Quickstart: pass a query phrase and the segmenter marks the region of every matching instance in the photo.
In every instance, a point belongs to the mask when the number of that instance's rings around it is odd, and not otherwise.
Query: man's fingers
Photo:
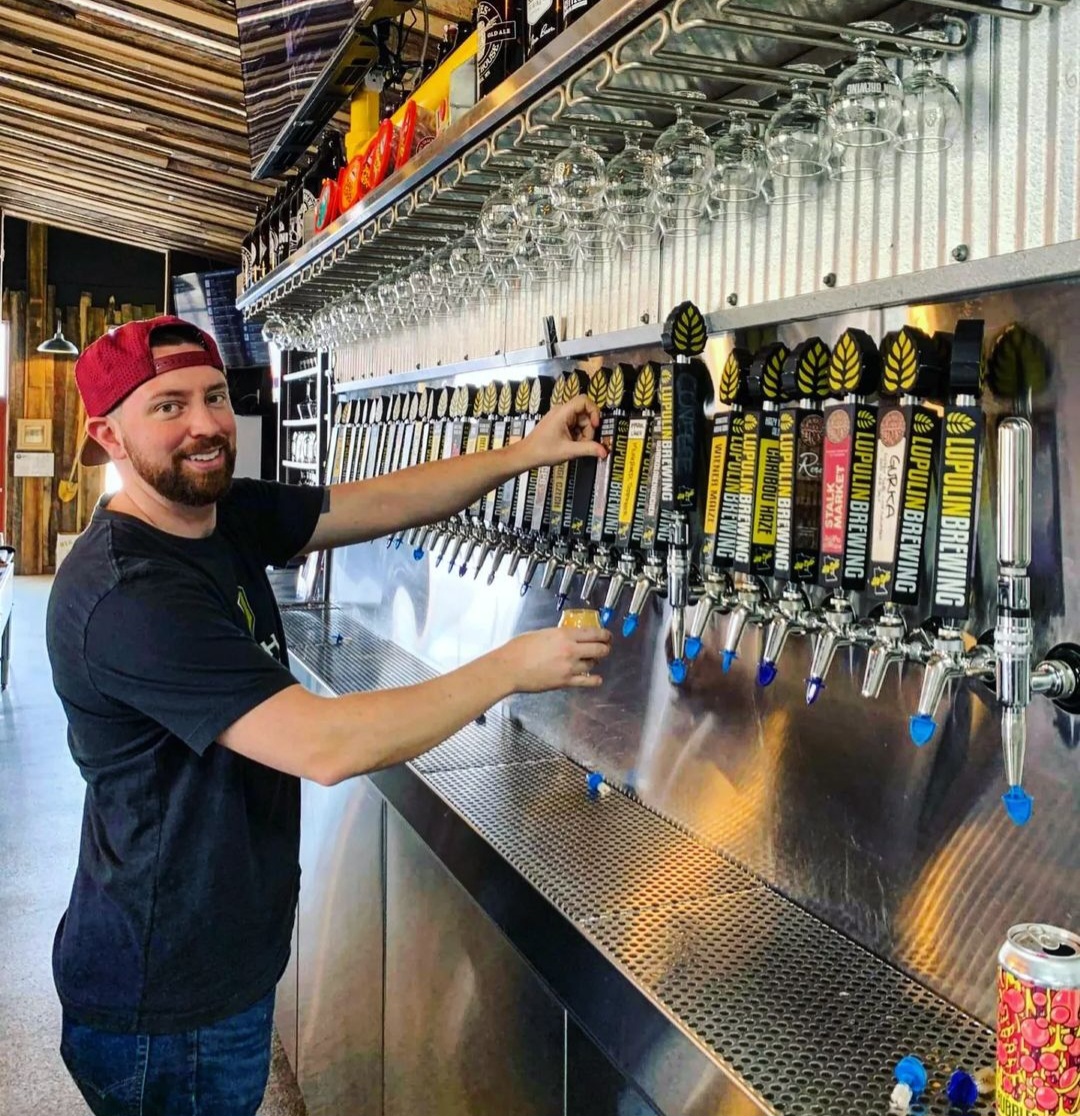
[[[571,409],[567,421],[568,427],[575,425],[583,433],[588,433],[600,425],[600,412],[595,403],[586,395],[582,394],[569,401],[566,406]]]
[[[579,645],[578,650],[580,654],[588,654],[589,650],[586,645],[595,645],[610,648],[612,641],[612,632],[602,628],[566,628],[561,630],[567,633],[568,637]]]
[[[607,449],[601,442],[580,440],[574,443],[570,452],[574,458],[581,457],[593,456],[603,460],[609,454]]]
[[[572,677],[569,682],[570,688],[595,688],[601,686],[603,681],[602,676],[595,674],[583,674]]]

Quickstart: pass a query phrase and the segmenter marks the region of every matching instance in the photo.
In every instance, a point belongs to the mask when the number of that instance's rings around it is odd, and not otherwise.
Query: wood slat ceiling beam
[[[0,7],[0,204],[22,216],[150,247],[184,249],[235,262],[258,205],[277,183],[252,183],[234,0],[2,0]]]

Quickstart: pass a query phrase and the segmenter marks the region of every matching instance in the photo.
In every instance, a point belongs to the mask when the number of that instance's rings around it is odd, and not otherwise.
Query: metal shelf
[[[319,421],[317,418],[311,418],[307,419],[286,419],[282,421],[283,427],[292,428],[315,427]]]
[[[630,24],[657,6],[657,0],[603,0],[464,115],[458,124],[446,131],[379,187],[306,245],[302,251],[282,264],[238,298],[237,307],[247,311],[287,281],[306,274],[306,280],[315,279],[323,267],[344,258],[345,241],[358,242],[359,231],[416,188],[448,166],[479,140],[496,129],[559,79],[602,49]]]
[[[368,286],[431,248],[472,230],[485,197],[500,184],[567,144],[572,125],[585,124],[593,143],[607,155],[620,151],[625,130],[638,131],[647,145],[671,122],[680,103],[708,129],[727,119],[730,99],[749,97],[763,104],[759,114],[763,119],[788,88],[792,63],[812,61],[829,71],[817,81],[826,86],[853,53],[846,25],[858,20],[884,17],[897,31],[870,33],[886,55],[904,55],[914,29],[932,22],[948,31],[942,50],[961,54],[972,40],[968,21],[975,17],[1029,21],[1069,0],[1001,4],[993,0],[919,0],[882,9],[880,0],[838,0],[823,13],[819,0],[791,0],[778,12],[774,0],[670,0],[661,7],[655,0],[602,0],[584,18],[557,38],[413,161],[237,301],[248,317],[263,320],[270,311],[312,313],[357,286]]]
[[[318,464],[314,462],[308,463],[304,463],[287,460],[281,462],[283,468],[288,468],[307,471],[318,471]]]
[[[294,382],[307,379],[311,379],[317,376],[319,371],[318,366],[302,369],[282,375],[282,382],[286,383],[290,382]]]

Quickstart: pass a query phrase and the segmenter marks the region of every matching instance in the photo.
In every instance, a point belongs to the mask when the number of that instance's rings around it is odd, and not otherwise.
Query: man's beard
[[[128,448],[128,456],[137,474],[163,497],[175,503],[191,507],[201,507],[213,504],[226,494],[230,487],[234,470],[236,453],[226,437],[218,437],[201,442],[174,456],[170,466],[163,468],[153,465]],[[188,455],[212,452],[220,448],[223,452],[223,464],[212,472],[198,473],[184,469],[184,460]]]

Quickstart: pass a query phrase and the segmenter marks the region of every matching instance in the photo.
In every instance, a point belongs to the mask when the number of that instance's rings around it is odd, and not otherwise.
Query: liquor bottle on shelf
[[[525,60],[531,58],[556,37],[563,27],[563,0],[525,0]]]
[[[523,0],[481,0],[476,9],[478,34],[477,55],[478,96],[482,98],[520,67],[524,60],[525,28],[525,13],[522,7]]]

